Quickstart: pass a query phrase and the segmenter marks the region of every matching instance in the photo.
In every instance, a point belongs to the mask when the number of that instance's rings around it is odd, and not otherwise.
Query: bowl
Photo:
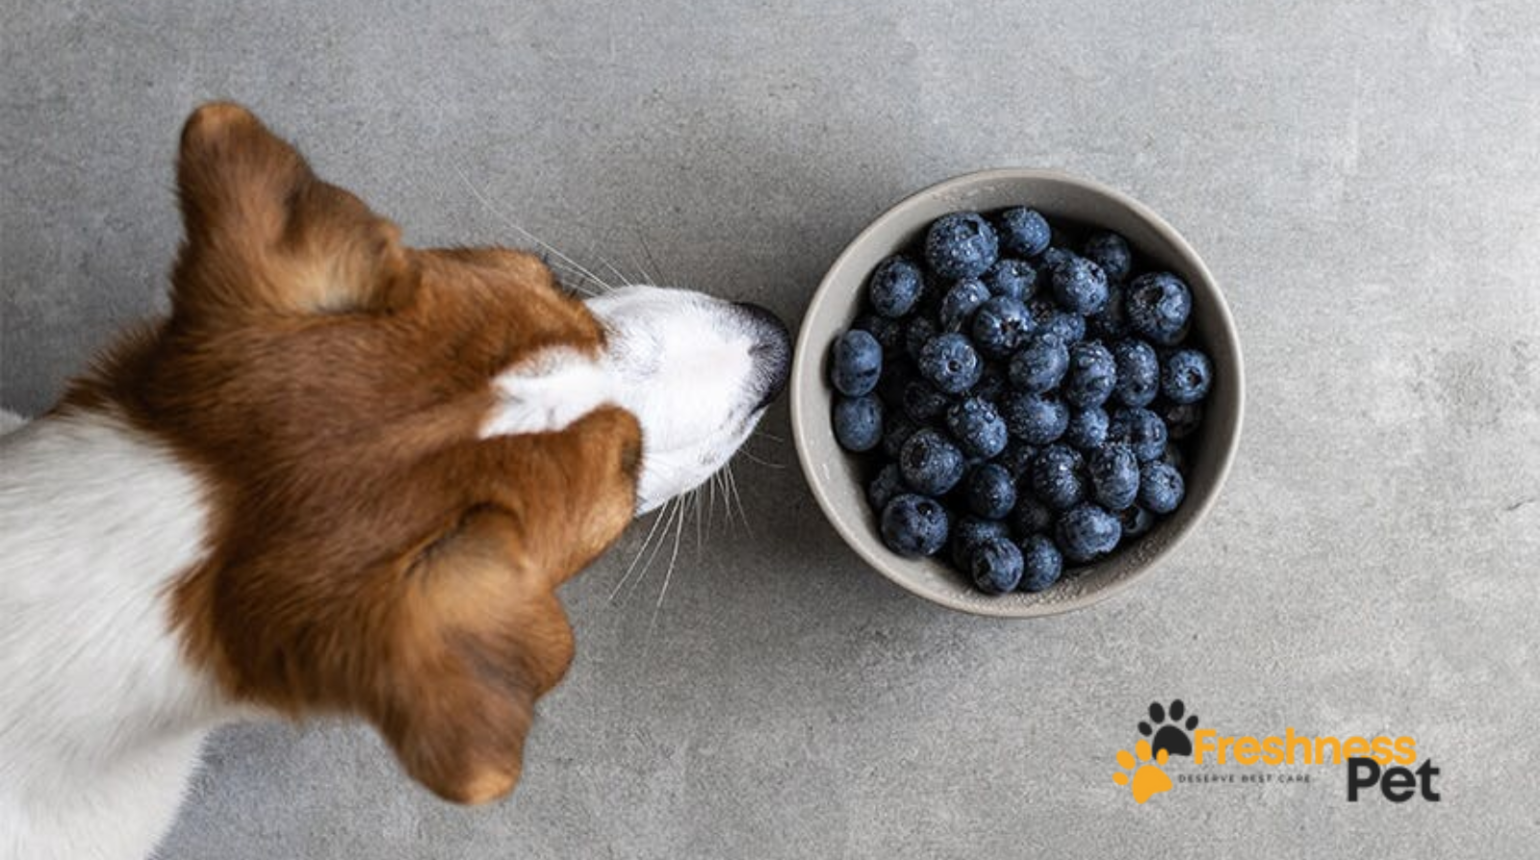
[[[1194,530],[1214,506],[1229,472],[1240,438],[1244,400],[1243,366],[1237,330],[1219,286],[1192,246],[1152,210],[1123,193],[1096,182],[1056,172],[1031,169],[997,169],[966,174],[926,188],[894,205],[863,230],[836,259],[812,298],[798,336],[790,390],[792,431],[801,465],[818,504],[841,537],[874,569],[911,593],[955,610],[987,616],[1032,617],[1077,610],[1109,597],[1150,573]],[[1050,219],[1115,231],[1126,238],[1145,267],[1170,270],[1186,280],[1194,298],[1189,342],[1208,351],[1216,372],[1200,428],[1187,442],[1186,500],[1148,533],[1096,563],[1077,569],[1043,592],[986,596],[940,558],[907,558],[890,551],[879,538],[876,517],[865,500],[863,457],[845,452],[835,441],[831,419],[832,390],[827,373],[831,342],[851,324],[861,308],[867,277],[881,260],[912,244],[936,217],[959,210],[988,211],[1015,205],[1031,205]]]

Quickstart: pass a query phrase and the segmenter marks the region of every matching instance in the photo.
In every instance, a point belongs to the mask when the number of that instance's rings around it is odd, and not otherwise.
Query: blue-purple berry
[[[1157,345],[1164,346],[1175,345],[1185,334],[1192,307],[1190,290],[1180,278],[1168,272],[1143,274],[1130,282],[1125,298],[1126,312],[1130,330]]]
[[[1052,235],[1051,227],[1043,216],[1035,210],[1025,207],[1013,207],[1003,211],[998,215],[1000,243],[1008,253],[1024,257],[1035,257],[1048,248]]]
[[[1081,504],[1065,512],[1058,520],[1056,530],[1056,543],[1065,559],[1075,563],[1087,563],[1110,553],[1116,546],[1121,536],[1121,523],[1117,517],[1096,504]]]
[[[852,328],[835,340],[831,370],[831,382],[840,393],[854,397],[869,394],[875,389],[882,371],[882,346],[870,332]]]
[[[1020,548],[1006,537],[985,537],[975,545],[970,555],[970,571],[974,582],[980,590],[988,594],[1002,594],[1014,590],[1020,582],[1023,571],[1023,558]]]
[[[983,361],[967,337],[957,333],[944,333],[934,337],[922,348],[918,361],[918,369],[923,377],[944,394],[957,395],[966,391],[978,381],[983,369]]]
[[[943,505],[936,500],[919,494],[905,493],[892,498],[884,509],[880,521],[880,532],[886,546],[898,554],[910,557],[934,556],[945,544],[948,536],[950,518]]]
[[[1083,473],[1083,457],[1068,446],[1054,444],[1043,448],[1033,463],[1029,475],[1030,489],[1037,500],[1053,510],[1065,510],[1083,501],[1088,495]]]
[[[1001,399],[1000,411],[1011,436],[1031,445],[1040,446],[1054,442],[1062,435],[1068,423],[1069,413],[1065,404],[1055,397],[1018,391],[1009,393]]]
[[[1015,506],[1017,499],[1015,481],[1006,469],[996,464],[986,463],[975,468],[969,473],[965,482],[966,497],[970,510],[978,516],[993,519],[1001,519],[1008,515]]]
[[[1037,331],[1028,335],[1010,359],[1007,372],[1010,383],[1019,390],[1031,393],[1044,393],[1058,386],[1069,367],[1070,355],[1069,350],[1058,336],[1049,332]]]
[[[868,283],[868,301],[873,310],[879,315],[889,318],[900,318],[909,314],[915,307],[924,291],[924,277],[919,266],[905,257],[895,256],[882,261],[873,272]]]
[[[1023,574],[1018,586],[1019,590],[1031,593],[1040,592],[1053,585],[1060,578],[1063,568],[1063,560],[1062,555],[1050,537],[1042,534],[1033,534],[1022,540],[1019,546],[1023,557]]]
[[[978,213],[958,212],[945,215],[933,222],[925,237],[925,259],[930,269],[942,278],[953,279],[978,276],[987,270],[998,259],[999,243],[994,228]]]
[[[1179,349],[1166,358],[1160,381],[1160,391],[1169,402],[1179,405],[1197,403],[1207,396],[1213,381],[1213,370],[1210,360],[1203,352],[1193,349]]]
[[[931,496],[941,496],[951,490],[962,479],[965,467],[965,459],[960,449],[939,431],[927,427],[919,430],[903,445],[899,460],[900,470],[905,484],[917,492]]]
[[[1062,387],[1062,397],[1068,404],[1081,409],[1099,407],[1108,400],[1115,386],[1117,377],[1115,361],[1110,351],[1098,341],[1082,341],[1069,349],[1069,365]]]
[[[845,450],[858,453],[873,449],[880,443],[882,436],[884,407],[877,397],[869,395],[858,397],[841,397],[836,400],[833,412],[833,425],[836,441]]]

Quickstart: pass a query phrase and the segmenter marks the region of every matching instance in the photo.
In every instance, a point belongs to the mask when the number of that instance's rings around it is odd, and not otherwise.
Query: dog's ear
[[[372,717],[412,777],[446,799],[474,804],[501,797],[515,786],[521,771],[524,739],[532,724],[535,702],[561,680],[573,656],[573,636],[555,589],[584,567],[618,536],[632,517],[641,437],[634,417],[614,407],[600,407],[561,432],[497,437],[445,455],[430,474],[489,499],[470,507],[407,557],[388,654],[384,654],[383,696],[373,695]]]
[[[271,133],[255,115],[235,103],[211,103],[198,108],[189,118],[182,133],[176,178],[186,234],[173,275],[173,308],[177,314],[206,321],[264,315],[286,315],[385,311],[406,302],[417,279],[409,253],[399,243],[399,229],[350,193],[320,180],[294,148]]]
[[[404,616],[396,626],[390,675],[371,716],[409,774],[441,797],[458,803],[481,803],[504,796],[515,786],[521,773],[524,742],[533,720],[535,701],[560,681],[574,653],[572,632],[546,573],[527,566],[516,520],[507,511],[482,506],[466,513],[442,536],[421,551],[407,573],[407,587],[415,591],[403,605]]]

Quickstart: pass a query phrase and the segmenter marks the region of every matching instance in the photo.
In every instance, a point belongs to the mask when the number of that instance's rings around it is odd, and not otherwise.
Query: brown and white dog
[[[738,449],[785,381],[790,343],[784,327],[765,310],[679,290],[632,286],[583,302],[564,291],[536,256],[502,248],[411,249],[401,244],[398,229],[350,194],[317,178],[298,153],[239,105],[211,103],[192,114],[183,131],[176,177],[186,232],[172,275],[170,316],[127,337],[47,415],[0,438],[0,859],[144,858],[170,825],[206,732],[227,720],[330,712],[359,716],[377,727],[411,777],[448,800],[478,804],[514,789],[536,700],[560,681],[573,655],[573,637],[555,590],[613,542],[635,515],[701,483]]]

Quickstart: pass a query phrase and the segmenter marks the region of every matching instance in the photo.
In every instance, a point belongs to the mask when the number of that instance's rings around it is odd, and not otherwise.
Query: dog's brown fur
[[[561,432],[480,439],[477,432],[495,403],[491,377],[544,347],[559,345],[592,355],[602,347],[602,330],[581,303],[560,291],[548,269],[531,255],[502,249],[413,250],[400,244],[398,229],[347,192],[318,180],[298,153],[239,105],[211,103],[192,114],[182,135],[177,178],[187,234],[173,274],[172,312],[167,320],[121,345],[94,375],[76,384],[61,409],[113,409],[174,447],[203,477],[213,518],[210,556],[175,587],[175,622],[191,659],[211,670],[229,695],[294,715],[334,710],[362,715],[380,728],[411,775],[448,800],[477,803],[504,795],[516,785],[535,700],[561,680],[572,655],[572,635],[554,590],[617,538],[632,516],[641,440],[635,418],[604,406]]]

